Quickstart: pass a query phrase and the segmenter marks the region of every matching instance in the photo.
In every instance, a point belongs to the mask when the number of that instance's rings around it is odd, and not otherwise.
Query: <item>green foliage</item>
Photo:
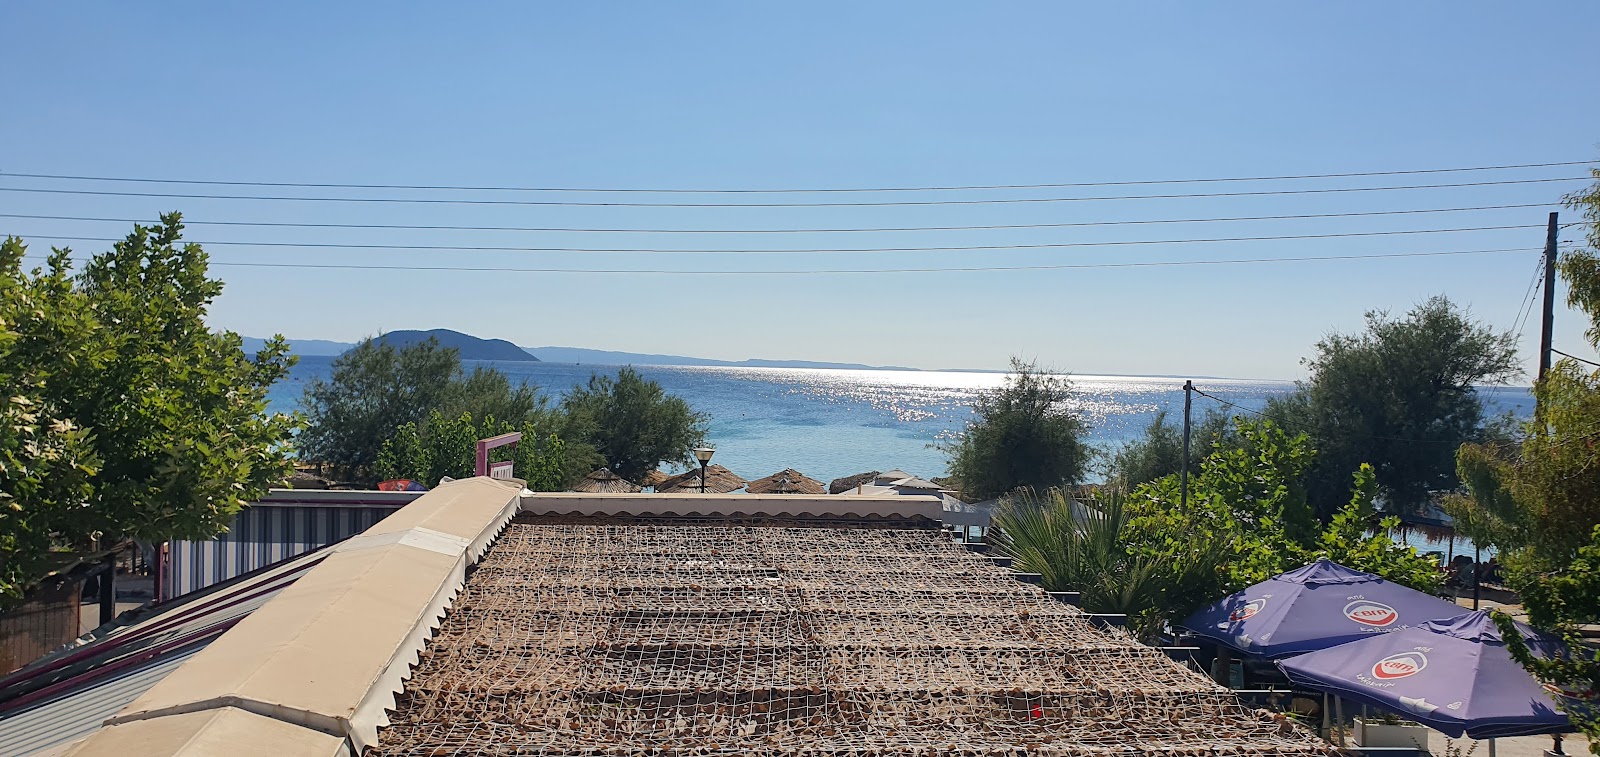
[[[451,420],[468,414],[478,418],[500,418],[517,425],[525,421],[545,424],[550,409],[534,387],[513,384],[503,372],[481,366],[465,374],[457,350],[443,347],[433,338],[400,348],[370,337],[335,359],[330,379],[309,381],[300,403],[310,422],[299,440],[303,458],[332,465],[341,475],[361,480],[373,478],[384,444],[405,425],[423,426],[434,411]],[[441,428],[440,433],[461,429]],[[442,460],[429,464],[446,465]]]
[[[658,383],[643,378],[632,367],[624,367],[614,376],[594,374],[586,385],[574,388],[562,401],[561,407],[567,416],[567,438],[580,441],[593,452],[570,456],[591,469],[605,465],[624,479],[635,480],[664,463],[691,464],[693,448],[704,445],[707,417],[693,410],[682,398],[666,394]]]
[[[470,477],[475,473],[477,440],[521,430],[523,438],[514,449],[498,448],[490,451],[490,462],[512,461],[514,475],[525,480],[529,489],[536,491],[562,491],[579,475],[571,469],[565,444],[557,434],[545,431],[533,421],[525,421],[520,428],[489,415],[475,420],[471,412],[449,417],[435,409],[422,424],[405,423],[382,445],[375,466],[375,474],[384,479],[407,478],[419,481],[432,488],[446,477],[458,479]]]
[[[1090,612],[1128,614],[1137,633],[1149,639],[1192,598],[1211,590],[1223,553],[1216,543],[1199,543],[1186,550],[1145,551],[1129,549],[1126,541],[1133,517],[1121,496],[1113,496],[1102,502],[1079,502],[1057,487],[1041,494],[1025,489],[1003,499],[995,512],[990,544],[1013,559],[1015,568],[1040,574],[1047,591],[1080,591],[1082,606]]]
[[[945,447],[951,476],[959,482],[961,491],[974,500],[995,497],[1022,488],[1044,489],[1078,482],[1085,473],[1092,451],[1084,440],[1089,428],[1073,404],[1075,396],[1071,382],[1065,377],[1040,370],[1035,364],[1012,358],[1012,370],[1001,387],[981,393],[973,404],[974,417],[959,440]]]
[[[1600,622],[1600,526],[1596,526],[1573,560],[1561,569],[1538,575],[1524,576],[1517,585],[1532,624],[1554,629],[1570,649],[1567,658],[1545,659],[1531,655],[1508,615],[1496,611],[1495,619],[1513,656],[1540,680],[1577,694],[1600,692],[1600,653],[1579,634],[1578,625]],[[1600,755],[1600,703],[1592,700],[1587,706],[1563,708],[1589,740],[1591,752]]]
[[[1456,490],[1454,451],[1460,440],[1483,438],[1483,405],[1473,385],[1510,379],[1518,374],[1514,335],[1485,327],[1441,295],[1416,306],[1404,318],[1393,318],[1384,312],[1368,312],[1366,331],[1353,335],[1333,334],[1317,344],[1317,355],[1305,361],[1311,375],[1294,394],[1269,402],[1269,413],[1308,433],[1319,452],[1319,462],[1307,475],[1308,496],[1324,517],[1343,503],[1349,472],[1364,462],[1374,466],[1379,494],[1393,513],[1414,512],[1430,501],[1434,492]]]
[[[1506,616],[1495,616],[1515,657],[1541,680],[1572,690],[1600,693],[1600,653],[1581,644],[1574,628],[1580,624],[1600,622],[1600,372],[1592,372],[1572,360],[1562,360],[1535,386],[1536,418],[1525,426],[1521,445],[1495,444],[1465,445],[1457,454],[1458,466],[1470,494],[1450,500],[1447,509],[1473,538],[1500,548],[1509,583],[1520,595],[1534,625],[1555,630],[1566,639],[1573,653],[1565,659],[1541,660],[1531,656]],[[1587,334],[1592,346],[1600,347],[1600,217],[1600,183],[1568,196],[1568,204],[1583,214],[1590,249],[1565,253],[1558,267],[1568,286],[1568,304],[1588,314],[1591,324]],[[1600,754],[1600,703],[1565,710],[1576,726],[1589,737],[1591,753]]]
[[[1042,496],[1026,492],[1005,498],[996,512],[991,541],[1025,570],[1040,573],[1049,589],[1082,591],[1086,609],[1128,613],[1146,636],[1227,594],[1323,557],[1429,593],[1439,589],[1438,564],[1391,539],[1398,522],[1388,518],[1372,531],[1374,476],[1370,466],[1358,467],[1349,499],[1326,527],[1319,527],[1299,482],[1316,457],[1305,434],[1291,435],[1270,421],[1253,422],[1238,417],[1230,437],[1237,443],[1212,451],[1193,480],[1187,508],[1182,505],[1180,477],[1170,475],[1099,503],[1075,502],[1059,489]]]
[[[289,472],[288,446],[295,423],[288,416],[265,414],[267,389],[286,374],[293,362],[282,339],[274,339],[252,358],[244,354],[237,334],[211,332],[203,322],[208,306],[221,292],[222,282],[207,278],[207,256],[197,244],[181,244],[181,218],[174,212],[152,227],[138,226],[109,252],[96,255],[74,277],[69,251],[55,250],[43,268],[23,270],[24,243],[12,237],[0,245],[0,412],[0,588],[0,601],[13,600],[68,555],[125,539],[209,538],[222,530],[245,503],[285,480]]]
[[[1183,439],[1181,423],[1169,422],[1167,410],[1160,410],[1138,437],[1112,455],[1106,471],[1107,481],[1123,491],[1181,471],[1183,466]],[[1230,443],[1231,419],[1225,414],[1210,408],[1191,429],[1190,474],[1198,474],[1201,462],[1217,447]]]

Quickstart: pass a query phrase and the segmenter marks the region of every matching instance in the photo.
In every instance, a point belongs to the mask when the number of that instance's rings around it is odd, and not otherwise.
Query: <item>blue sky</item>
[[[9,63],[0,68],[0,172],[303,182],[675,188],[863,187],[1083,182],[1325,173],[1600,159],[1600,98],[1593,85],[1591,31],[1600,25],[1600,3],[1549,3],[1534,11],[1500,3],[1306,4],[809,3],[343,4],[9,3],[0,7]],[[1512,327],[1536,264],[1536,252],[1464,256],[1227,266],[813,276],[695,276],[216,268],[228,288],[212,311],[215,325],[248,334],[349,340],[384,329],[444,327],[511,341],[730,358],[790,358],[938,367],[1000,367],[1015,353],[1070,372],[1296,377],[1313,343],[1328,331],[1357,329],[1367,309],[1399,310],[1443,292],[1500,328]],[[1345,212],[1543,203],[1549,207],[1407,216],[1078,228],[841,234],[609,234],[191,226],[196,241],[697,249],[1008,245],[1337,233],[1536,224],[1576,182],[1449,189],[1284,196],[880,208],[629,208],[270,202],[0,192],[0,213],[144,219],[177,208],[192,221],[736,229],[1061,223]],[[1542,228],[1372,237],[1030,250],[819,254],[659,255],[208,246],[216,262],[746,271],[1027,265],[1450,251],[1542,246]],[[1315,188],[1581,176],[1573,168],[1274,183],[939,193],[941,200]],[[0,218],[0,232],[104,238],[126,233],[127,223]],[[0,177],[0,186],[216,194],[218,187],[129,185]],[[623,196],[646,201],[924,199],[903,195]],[[284,189],[265,194],[505,198],[508,194]],[[1584,356],[1581,321],[1560,313],[1557,346]],[[1531,362],[1536,323],[1523,343]],[[619,195],[562,195],[591,202]]]

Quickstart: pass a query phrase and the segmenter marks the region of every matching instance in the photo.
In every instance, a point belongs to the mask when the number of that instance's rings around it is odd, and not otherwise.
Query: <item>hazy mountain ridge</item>
[[[648,353],[637,353],[573,347],[552,346],[523,348],[501,339],[484,339],[447,329],[434,329],[426,331],[406,330],[388,332],[380,338],[397,346],[404,346],[434,336],[444,345],[459,348],[463,359],[491,360],[534,361],[604,365],[649,365],[672,366],[750,367],[910,371],[919,369],[897,366],[876,366],[854,363],[756,358],[734,361]],[[309,356],[336,356],[355,346],[351,343],[314,339],[289,339],[293,354]],[[244,349],[253,353],[265,343],[265,338],[243,337]]]

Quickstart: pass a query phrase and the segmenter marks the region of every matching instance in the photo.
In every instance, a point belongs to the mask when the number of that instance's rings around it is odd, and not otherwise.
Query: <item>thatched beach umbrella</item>
[[[641,487],[620,477],[608,468],[602,467],[584,477],[572,490],[579,492],[594,493],[636,493],[642,491]]]
[[[711,464],[706,468],[705,493],[727,493],[735,491],[745,486],[747,481],[723,466],[716,464]],[[701,493],[700,469],[693,469],[684,473],[673,476],[657,484],[655,488],[657,493]]]
[[[872,484],[881,471],[871,471],[835,479],[828,485],[828,494],[840,494],[854,489],[863,484]]]
[[[662,483],[671,479],[673,477],[656,469],[652,469],[643,475],[641,479],[640,484],[645,487],[659,487]]]
[[[820,495],[825,493],[826,489],[822,483],[790,468],[760,479],[749,482],[746,488],[749,493],[756,494],[805,494]]]

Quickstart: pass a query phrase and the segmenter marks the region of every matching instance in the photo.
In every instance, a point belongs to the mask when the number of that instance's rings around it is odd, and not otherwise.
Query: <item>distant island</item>
[[[638,353],[555,346],[522,348],[506,340],[481,338],[448,329],[433,329],[428,331],[406,330],[387,332],[377,338],[397,346],[405,346],[434,336],[445,346],[458,348],[461,359],[617,365],[801,368],[849,370],[882,370],[913,371],[919,369],[896,366],[874,366],[865,364],[773,359],[750,359],[734,361],[661,354]],[[315,339],[289,339],[291,351],[300,356],[338,356],[356,345],[352,343]],[[243,337],[243,347],[248,352],[258,351],[265,342],[263,338]]]
[[[531,362],[539,362],[541,359],[508,341],[497,339],[485,339],[446,329],[433,329],[425,331],[405,330],[391,331],[376,337],[377,341],[399,348],[403,348],[432,338],[437,340],[442,346],[456,349],[463,360],[485,360]]]

